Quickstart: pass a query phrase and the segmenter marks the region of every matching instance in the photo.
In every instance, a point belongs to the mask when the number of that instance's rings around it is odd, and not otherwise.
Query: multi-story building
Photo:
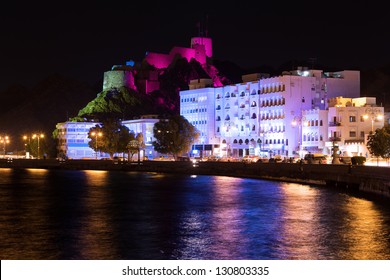
[[[91,148],[89,147],[88,143],[90,140],[88,137],[88,133],[91,128],[99,124],[95,122],[69,122],[58,123],[56,127],[58,131],[58,146],[57,148],[59,155],[74,159],[103,158],[109,157],[109,155],[104,153],[96,152]],[[153,149],[152,142],[155,140],[153,136],[153,128],[155,123],[159,121],[156,115],[143,115],[140,119],[128,120],[122,121],[122,124],[135,134],[142,133],[144,139],[145,147],[141,152],[141,160],[145,156],[151,159],[160,155]]]
[[[180,92],[181,110],[181,115],[193,123],[203,136],[196,147],[204,149],[205,145],[213,147],[211,153],[221,156],[228,156],[241,157],[247,155],[275,155],[292,156],[304,150],[305,145],[309,147],[321,148],[325,147],[327,126],[326,112],[329,99],[339,96],[351,98],[360,96],[360,72],[348,70],[337,72],[324,72],[320,70],[311,70],[301,67],[296,70],[283,72],[281,76],[273,77],[260,73],[248,75],[244,75],[242,83],[218,87],[213,87],[206,83],[194,83],[194,87]],[[310,119],[310,129],[304,126],[305,119]],[[200,107],[207,107],[207,113],[203,111],[199,112]],[[203,104],[204,98],[207,98],[207,104]],[[315,119],[312,115],[318,115]],[[308,137],[310,133],[310,142]]]
[[[369,152],[366,146],[367,140],[367,136],[375,131],[375,130],[384,126],[384,107],[378,106],[375,97],[346,98],[341,97],[329,99],[328,125],[329,123],[328,134],[328,147],[332,146],[334,143],[338,145],[342,153],[349,156],[361,155],[368,156]]]

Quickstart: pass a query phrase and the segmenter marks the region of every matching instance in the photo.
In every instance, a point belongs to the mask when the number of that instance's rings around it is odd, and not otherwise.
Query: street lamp
[[[95,131],[90,134],[93,136],[95,136],[95,159],[97,159],[98,142],[98,137],[101,137],[102,136],[102,132],[95,132]]]
[[[4,144],[3,145],[3,153],[4,153],[3,157],[5,158],[6,152],[6,144],[9,144],[10,141],[8,136],[4,135],[6,136],[1,137],[0,135],[0,143]]]
[[[363,119],[368,120],[366,119],[371,118],[371,133],[374,133],[374,121],[377,120],[382,120],[383,118],[382,111],[378,108],[367,108],[365,111],[365,115],[363,115]]]
[[[298,125],[299,130],[298,131],[298,138],[299,136],[298,144],[299,156],[302,157],[302,153],[303,139],[302,125],[305,123],[306,119],[305,117],[298,116],[294,116],[293,120],[292,120],[291,124],[294,128]]]
[[[38,152],[37,157],[39,160],[40,150],[40,138],[44,138],[44,134],[33,134],[32,137],[33,139],[37,138],[37,140],[38,146],[37,144]]]

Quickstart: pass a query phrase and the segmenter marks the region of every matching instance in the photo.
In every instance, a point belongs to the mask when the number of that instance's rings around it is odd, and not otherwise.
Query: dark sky
[[[227,1],[217,4],[210,1],[187,1],[177,2],[161,1],[157,5],[147,1],[96,1],[87,3],[81,0],[77,2],[71,1],[53,1],[45,5],[31,1],[26,3],[11,1],[2,4],[0,12],[1,43],[0,48],[1,65],[0,91],[13,84],[33,85],[52,73],[60,73],[92,84],[103,77],[103,72],[109,70],[114,64],[122,64],[131,59],[139,62],[147,51],[166,53],[174,46],[190,47],[190,38],[198,35],[197,22],[208,18],[208,34],[213,40],[214,59],[231,61],[243,67],[250,67],[266,65],[276,67],[289,60],[307,60],[314,57],[318,64],[345,69],[367,69],[390,64],[389,21],[388,9],[374,1],[290,1],[286,3],[282,1]]]

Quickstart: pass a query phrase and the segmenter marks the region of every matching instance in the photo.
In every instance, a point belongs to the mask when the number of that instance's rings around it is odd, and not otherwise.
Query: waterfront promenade
[[[310,184],[317,184],[340,187],[375,194],[384,197],[390,198],[390,169],[387,167],[365,166],[355,166],[340,164],[309,164],[287,163],[254,163],[232,162],[199,162],[195,164],[191,162],[169,161],[145,161],[138,163],[117,162],[110,160],[69,160],[64,162],[60,162],[54,159],[38,160],[17,159],[10,162],[4,159],[0,160],[0,168],[35,168],[52,169],[97,170],[116,170],[146,172],[152,172],[171,173],[195,175],[215,175],[254,178]]]

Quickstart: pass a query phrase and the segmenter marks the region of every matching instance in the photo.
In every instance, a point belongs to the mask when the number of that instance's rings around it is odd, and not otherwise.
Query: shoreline
[[[267,180],[279,181],[317,185],[325,185],[331,187],[339,187],[345,189],[378,195],[382,197],[390,198],[390,175],[388,167],[364,166],[356,166],[341,164],[308,164],[286,163],[255,163],[233,162],[199,162],[195,164],[188,161],[183,162],[177,161],[141,161],[140,163],[134,162],[118,162],[110,160],[69,160],[61,162],[54,159],[18,159],[11,161],[4,159],[0,159],[0,168],[32,168],[49,169],[72,170],[108,170],[150,172],[173,173],[177,174],[226,176],[248,178],[255,178]]]

